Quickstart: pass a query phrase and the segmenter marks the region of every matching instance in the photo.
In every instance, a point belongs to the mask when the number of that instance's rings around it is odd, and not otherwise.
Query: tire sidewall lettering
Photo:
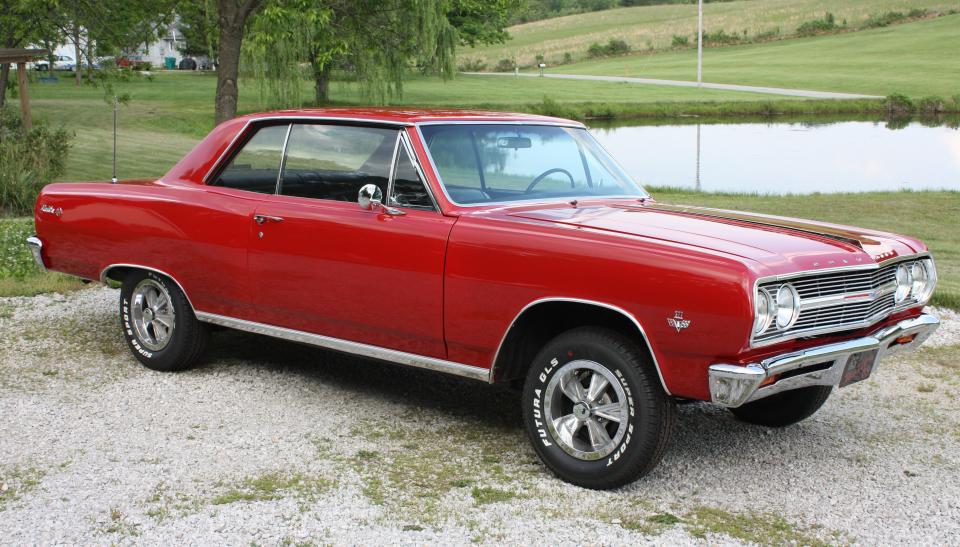
[[[626,397],[629,417],[626,434],[614,451],[603,460],[598,460],[594,462],[579,459],[569,455],[554,444],[554,440],[548,429],[544,419],[545,396],[546,386],[555,370],[573,359],[564,362],[558,357],[554,357],[545,365],[539,365],[541,369],[537,376],[538,384],[534,387],[527,411],[532,418],[536,431],[537,437],[544,447],[554,447],[555,451],[565,457],[583,463],[597,463],[605,461],[605,467],[609,467],[619,461],[629,447],[634,436],[634,420],[636,413],[635,403],[632,390],[627,379],[618,367],[601,364],[614,374],[622,386]]]
[[[130,302],[126,295],[122,295],[121,300],[121,320],[124,333],[130,345],[134,351],[149,359],[153,359],[156,353],[144,347],[139,340],[131,322]],[[151,279],[162,285],[164,289],[170,293],[170,289],[164,279],[158,275],[152,272],[147,272],[146,277]]]

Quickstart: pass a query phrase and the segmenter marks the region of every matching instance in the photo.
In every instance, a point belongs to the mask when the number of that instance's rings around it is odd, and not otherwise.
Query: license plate
[[[872,350],[853,354],[848,357],[839,387],[843,387],[867,379],[871,374],[877,359],[878,350]]]

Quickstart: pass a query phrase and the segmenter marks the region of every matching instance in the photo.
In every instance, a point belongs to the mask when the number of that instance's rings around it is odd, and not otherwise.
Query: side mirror
[[[358,204],[361,209],[370,210],[375,205],[382,205],[382,192],[379,187],[373,184],[365,184],[359,191],[358,200]]]
[[[382,209],[382,212],[390,216],[402,216],[406,214],[399,209],[384,205],[382,192],[379,187],[373,184],[366,184],[359,190],[358,201],[359,207],[364,210],[370,210],[375,206]]]

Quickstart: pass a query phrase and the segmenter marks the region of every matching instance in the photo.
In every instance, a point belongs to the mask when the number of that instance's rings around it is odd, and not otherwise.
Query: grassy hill
[[[513,59],[522,66],[534,65],[537,54],[544,55],[548,64],[557,65],[568,52],[574,60],[583,59],[591,43],[605,43],[611,39],[623,39],[635,50],[668,49],[671,45],[674,35],[687,37],[692,44],[696,30],[696,6],[689,4],[622,8],[549,19],[515,26],[508,29],[513,38],[504,44],[462,50],[459,54],[461,60],[482,60],[492,69],[500,59]],[[851,28],[859,26],[870,17],[891,11],[907,12],[915,8],[943,12],[960,8],[958,0],[846,0],[841,2],[826,0],[743,0],[739,1],[706,4],[704,10],[704,27],[709,32],[723,30],[727,33],[751,37],[766,33],[777,35],[792,35],[802,23],[823,17],[827,11],[833,13],[839,25],[845,20]]]
[[[916,96],[935,95],[950,97],[960,93],[960,14],[899,25],[848,33],[746,45],[707,49],[704,53],[704,80],[711,82],[835,91],[881,95],[900,93]],[[606,58],[553,68],[550,72],[582,74],[614,75],[687,80],[694,80],[696,75],[696,54],[695,49],[654,54]]]

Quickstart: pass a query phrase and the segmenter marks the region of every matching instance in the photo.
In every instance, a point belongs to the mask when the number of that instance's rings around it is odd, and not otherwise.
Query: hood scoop
[[[863,250],[865,245],[879,245],[880,243],[861,234],[856,234],[846,231],[825,226],[819,224],[815,225],[796,221],[730,211],[689,206],[684,206],[653,203],[644,205],[642,209],[650,209],[670,213],[695,216],[784,229],[800,232],[840,242]]]

